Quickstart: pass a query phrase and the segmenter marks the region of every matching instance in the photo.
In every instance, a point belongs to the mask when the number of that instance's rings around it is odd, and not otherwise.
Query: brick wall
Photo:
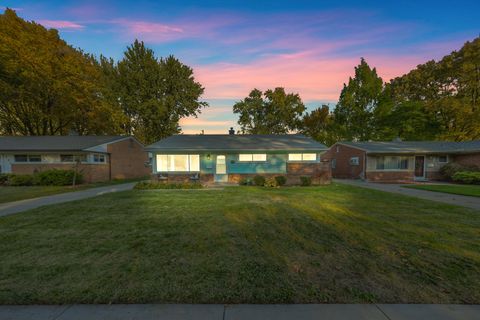
[[[366,178],[368,181],[389,182],[394,182],[392,183],[401,182],[410,182],[414,181],[414,172],[412,171],[368,171],[366,174]]]
[[[151,167],[145,167],[145,164],[148,160],[148,154],[144,151],[144,147],[133,138],[129,138],[115,143],[109,144],[106,151],[110,154],[111,172],[111,179],[117,179],[134,178],[148,176],[151,172]]]
[[[172,173],[168,174],[163,174],[161,175],[167,179],[163,180],[159,180],[160,174],[155,174],[151,175],[151,179],[154,181],[163,181],[167,183],[190,183],[194,181],[190,178],[195,174],[193,173]],[[214,175],[212,174],[199,174],[199,181],[203,184],[210,184],[214,182]]]
[[[322,158],[326,160],[316,163],[296,163],[292,162],[287,164],[287,176],[289,184],[300,184],[300,176],[312,176],[312,184],[327,184],[331,183],[332,176],[332,172],[331,168],[330,163],[327,158]]]
[[[83,176],[84,181],[88,183],[94,182],[105,181],[109,179],[109,168],[108,164],[79,164],[77,169]],[[29,163],[27,164],[12,164],[12,173],[17,174],[32,174],[38,172],[55,169],[62,170],[74,170],[74,164],[35,164]]]
[[[477,154],[456,155],[453,157],[453,161],[462,165],[469,166],[479,166],[480,168],[480,153],[475,153]]]
[[[332,175],[334,178],[353,179],[361,178],[364,166],[364,158],[365,152],[361,150],[351,147],[339,144],[335,144],[321,157],[324,159],[328,159],[331,163],[334,158],[336,162],[335,168],[332,168]],[[349,160],[353,157],[359,157],[359,165],[351,165]],[[338,147],[338,153],[337,150],[337,145]]]

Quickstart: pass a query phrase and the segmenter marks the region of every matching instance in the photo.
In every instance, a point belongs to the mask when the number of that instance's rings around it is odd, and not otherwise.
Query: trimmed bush
[[[454,174],[452,178],[454,181],[469,184],[480,184],[480,172],[479,172],[459,171]]]
[[[259,175],[255,175],[257,176],[254,176],[253,181],[256,186],[263,186],[265,185],[265,181],[266,181],[265,177]]]
[[[8,179],[8,185],[13,186],[31,186],[34,184],[34,180],[33,175],[25,174],[22,174],[18,175],[10,175]]]
[[[253,185],[253,183],[252,179],[248,178],[242,178],[241,180],[240,178],[239,185],[247,186],[249,186]]]
[[[287,178],[284,176],[275,176],[275,179],[278,186],[282,186],[286,184]]]
[[[204,187],[199,183],[169,183],[150,181],[144,181],[137,183],[134,187],[134,189],[141,190],[163,189],[200,189]]]
[[[48,170],[40,172],[34,175],[34,185],[55,186],[59,186],[72,185],[74,178],[75,174],[74,170],[65,170],[51,169],[53,170]],[[83,177],[81,173],[77,172],[75,184],[79,184],[83,182]]]
[[[312,178],[309,176],[301,176],[300,178],[301,186],[310,186],[312,183]]]
[[[264,186],[267,187],[277,187],[279,186],[276,179],[274,177],[270,177],[265,180]]]
[[[7,184],[7,183],[9,179],[9,174],[0,174],[0,185],[4,185]]]
[[[466,166],[453,162],[446,164],[442,167],[441,167],[439,171],[440,173],[445,179],[449,180],[453,180],[453,176],[458,172],[473,172],[480,171],[480,168],[476,166]]]

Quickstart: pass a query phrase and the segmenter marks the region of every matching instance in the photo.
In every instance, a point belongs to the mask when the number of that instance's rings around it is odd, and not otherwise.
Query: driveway
[[[55,204],[78,200],[89,198],[108,193],[128,190],[132,189],[136,182],[132,182],[130,183],[120,184],[101,187],[88,189],[80,191],[71,192],[48,196],[5,203],[0,204],[0,217],[36,208],[47,205]]]
[[[137,304],[128,305],[86,305],[0,306],[0,320],[6,319],[27,320],[75,320],[79,319],[100,320],[114,319],[119,320],[132,320],[136,319],[149,320],[194,320],[286,320],[386,320],[480,320],[480,305],[458,305],[384,304],[318,304],[276,305],[213,305],[205,304],[201,305]]]
[[[436,201],[448,204],[466,207],[473,209],[480,210],[480,198],[467,196],[457,195],[431,191],[406,188],[401,184],[396,184],[376,183],[357,180],[339,179],[334,179],[334,182],[383,191],[387,192],[400,194],[428,200]]]

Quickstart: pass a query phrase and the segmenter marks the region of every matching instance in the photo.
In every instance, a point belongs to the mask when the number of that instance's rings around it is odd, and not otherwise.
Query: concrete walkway
[[[169,305],[156,304],[135,305],[74,305],[52,306],[0,306],[0,320],[86,320],[107,320],[111,319],[120,320],[237,320],[328,320],[444,320],[480,320],[480,305],[417,305],[395,304],[342,304],[274,305]]]
[[[127,183],[107,186],[94,188],[78,191],[70,192],[48,196],[5,203],[0,204],[0,217],[36,208],[47,205],[62,203],[77,200],[89,198],[108,193],[128,190],[132,189],[136,182],[130,182],[132,183]]]
[[[405,195],[444,203],[454,205],[462,206],[478,210],[480,210],[480,198],[476,197],[464,196],[431,191],[407,188],[403,187],[406,185],[398,184],[375,183],[356,180],[338,179],[334,179],[334,182],[356,186]]]

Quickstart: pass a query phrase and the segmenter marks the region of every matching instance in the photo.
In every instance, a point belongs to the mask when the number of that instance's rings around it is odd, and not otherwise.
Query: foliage
[[[77,171],[76,175],[74,170],[63,170],[53,169],[44,171],[34,174],[34,185],[51,186],[63,186],[72,185],[75,177],[75,184],[81,184],[83,181],[83,175]]]
[[[372,139],[375,131],[374,124],[374,115],[383,90],[383,80],[378,76],[375,68],[371,68],[362,57],[360,64],[355,69],[355,77],[349,79],[348,84],[344,84],[338,103],[334,111],[335,122],[339,129],[339,133],[345,140],[359,140],[364,141]]]
[[[340,139],[336,134],[337,132],[335,127],[334,116],[330,113],[328,105],[322,105],[322,106],[313,110],[309,113],[307,113],[303,116],[301,130],[300,128],[300,133],[310,137],[326,145],[332,145]]]
[[[157,59],[153,50],[146,47],[143,42],[136,40],[127,49],[122,60],[115,64],[112,60],[102,59],[101,65],[113,93],[111,97],[123,111],[127,120],[123,125],[126,134],[133,134],[144,143],[151,143],[160,139],[180,132],[179,121],[182,117],[197,116],[201,108],[208,106],[206,102],[198,101],[205,89],[194,78],[192,69],[181,62],[173,56]]]
[[[199,189],[203,188],[202,184],[198,183],[169,183],[153,181],[144,181],[137,183],[134,187],[134,189],[140,190],[159,189]]]
[[[462,165],[458,163],[452,162],[450,162],[441,167],[439,171],[442,176],[446,179],[451,181],[456,172],[464,171],[480,171],[480,167],[476,166],[468,166]]]
[[[33,175],[27,174],[13,174],[9,176],[8,183],[9,186],[32,186],[34,183],[34,179]]]
[[[300,179],[300,185],[303,186],[310,186],[312,183],[312,178],[309,176],[301,176]]]
[[[278,87],[273,90],[268,90],[264,92],[257,89],[252,90],[248,97],[234,104],[233,109],[234,113],[239,114],[239,118],[238,123],[241,127],[242,133],[253,134],[285,134],[295,130],[301,127],[301,116],[306,109],[299,95],[285,92],[284,88]]]
[[[6,184],[7,184],[9,178],[9,174],[0,173],[0,186]]]
[[[254,185],[253,184],[253,182],[251,178],[241,178],[239,181],[239,185],[248,186]]]
[[[279,185],[276,179],[276,177],[270,177],[266,178],[264,185],[266,187],[278,187]]]
[[[275,176],[276,184],[277,182],[278,186],[282,186],[286,184],[287,180],[288,179],[284,176]]]
[[[266,180],[265,177],[260,175],[257,175],[253,177],[253,179],[254,185],[259,186],[264,186]]]
[[[105,88],[100,70],[94,58],[71,46],[61,39],[56,30],[46,28],[33,22],[28,22],[18,17],[13,10],[7,9],[4,14],[0,14],[0,134],[17,135],[65,135],[72,131],[82,134],[113,134],[119,132],[119,127],[111,120],[119,111],[102,99]]]
[[[454,181],[469,184],[480,184],[480,172],[464,171],[459,171],[454,174],[452,178]]]

